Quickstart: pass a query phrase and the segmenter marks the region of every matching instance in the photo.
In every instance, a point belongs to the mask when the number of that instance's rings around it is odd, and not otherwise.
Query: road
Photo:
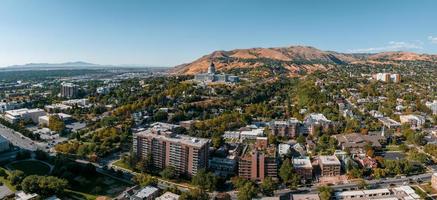
[[[32,151],[36,151],[37,149],[37,145],[30,139],[22,135],[22,134],[2,125],[0,125],[0,135],[2,136],[13,144],[13,145],[18,147],[24,149]]]
[[[366,182],[369,186],[374,187],[383,188],[387,188],[393,185],[398,185],[398,186],[406,184],[409,184],[410,180],[420,180],[424,182],[429,182],[433,173],[424,173],[426,174],[422,174],[401,178],[390,178],[378,180],[367,180]],[[349,183],[345,184],[341,184],[329,186],[335,191],[357,190],[359,187],[359,183]],[[306,192],[311,193],[317,193],[318,191],[318,186],[313,186],[311,187],[303,187],[298,189],[298,191]],[[291,192],[293,191],[289,189],[285,189],[281,190],[278,190],[274,193],[283,194]]]

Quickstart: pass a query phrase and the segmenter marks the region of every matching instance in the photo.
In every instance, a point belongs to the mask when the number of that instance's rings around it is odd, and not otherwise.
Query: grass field
[[[133,169],[129,167],[126,163],[122,162],[122,160],[118,160],[112,164],[115,165],[115,166],[130,170],[134,170]]]
[[[47,175],[50,171],[50,167],[46,164],[39,161],[33,160],[27,160],[23,161],[20,161],[10,164],[9,167],[14,170],[19,170],[23,171],[26,175]]]
[[[3,177],[0,177],[0,182],[1,182],[7,187],[14,192],[16,191],[16,188],[13,186],[12,185],[10,182],[10,181]],[[0,167],[0,169],[6,170],[5,171],[9,176],[9,172],[5,169]]]
[[[131,185],[102,174],[98,173],[99,176],[91,177],[78,176],[74,180],[70,182],[71,190],[78,192],[83,195],[85,194],[91,196],[107,196],[114,197],[123,191],[128,187],[132,186]]]

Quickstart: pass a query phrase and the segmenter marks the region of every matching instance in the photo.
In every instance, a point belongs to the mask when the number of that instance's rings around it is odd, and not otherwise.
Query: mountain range
[[[238,49],[227,51],[216,51],[210,54],[204,56],[190,63],[179,65],[169,71],[174,74],[195,74],[205,72],[212,61],[218,70],[223,71],[240,68],[255,68],[265,66],[270,66],[274,65],[283,67],[291,76],[303,71],[310,73],[317,70],[324,70],[328,69],[334,65],[343,64],[393,64],[399,61],[416,61],[437,62],[437,55],[420,54],[409,52],[393,52],[371,53],[342,53],[331,51],[325,51],[317,49],[313,47],[305,46],[289,46],[291,47]]]

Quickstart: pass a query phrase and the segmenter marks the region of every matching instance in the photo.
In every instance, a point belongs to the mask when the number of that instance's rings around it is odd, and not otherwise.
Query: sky
[[[362,1],[340,0],[304,0],[300,1],[282,0],[114,0],[0,0],[0,67],[18,64],[33,63],[54,63],[80,61],[102,64],[112,64],[116,65],[129,64],[156,66],[172,66],[189,62],[217,50],[227,50],[258,47],[282,47],[294,45],[312,46],[321,49],[348,53],[357,52],[369,53],[387,51],[409,51],[421,53],[437,54],[437,1],[431,0],[412,1],[402,0],[370,0]]]

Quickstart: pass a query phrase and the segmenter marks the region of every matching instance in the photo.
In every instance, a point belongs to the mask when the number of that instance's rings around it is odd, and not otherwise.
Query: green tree
[[[204,191],[196,189],[192,190],[191,190],[188,192],[182,193],[180,196],[179,200],[209,200],[209,198],[208,194]]]
[[[256,188],[255,184],[249,181],[242,186],[243,187],[238,188],[238,192],[237,196],[238,200],[250,200],[256,196],[258,192],[257,188]]]
[[[264,179],[260,185],[261,193],[262,191],[263,195],[269,196],[273,196],[275,188],[276,190],[277,188],[277,183],[270,177],[268,177]]]
[[[192,177],[192,181],[191,182],[192,184],[197,186],[202,190],[214,191],[216,187],[217,182],[217,178],[216,177],[213,173],[209,172],[208,172],[204,169],[202,169],[198,171],[196,175]]]
[[[323,200],[330,200],[332,196],[332,192],[333,192],[332,188],[328,186],[323,186],[318,188],[319,192],[320,199]]]
[[[141,173],[142,174],[137,174],[137,175],[133,177],[134,182],[142,186],[153,185],[157,185],[158,182],[157,179],[147,174]]]
[[[12,183],[10,184],[16,185],[20,184],[23,179],[24,179],[25,175],[23,171],[17,170],[13,170],[8,176],[8,180]]]
[[[167,166],[164,170],[160,172],[160,174],[163,178],[168,179],[172,179],[176,178],[176,172],[174,168],[175,167],[169,166]]]
[[[57,132],[61,132],[65,130],[65,123],[56,115],[53,115],[49,116],[49,124],[48,128],[53,131]]]
[[[68,185],[68,183],[66,180],[51,176],[44,176],[30,175],[23,179],[21,183],[22,189],[27,193],[37,193],[41,195],[46,197],[49,196],[56,194],[62,194],[64,190]]]

